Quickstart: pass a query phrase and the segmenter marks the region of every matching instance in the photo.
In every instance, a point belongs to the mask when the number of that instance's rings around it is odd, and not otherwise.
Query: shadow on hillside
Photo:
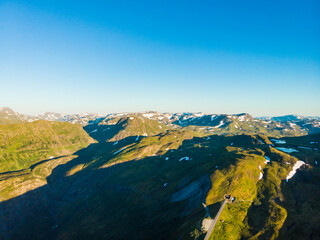
[[[320,200],[320,168],[303,167],[303,170],[297,172],[293,178],[288,182],[283,181],[281,185],[282,192],[285,200],[277,203],[287,210],[287,217],[281,229],[280,230],[279,239],[304,239],[309,240],[320,239],[320,217],[318,214],[320,211],[319,198]]]
[[[269,239],[276,234],[273,228],[276,229],[282,225],[279,231],[279,236],[275,239],[280,239],[297,240],[295,239],[307,240],[320,239],[320,218],[318,214],[320,211],[319,198],[320,200],[320,168],[313,162],[319,158],[319,153],[315,154],[310,154],[308,149],[302,149],[297,153],[291,154],[308,163],[299,169],[295,175],[288,182],[282,179],[280,187],[277,191],[271,194],[272,186],[262,187],[263,191],[258,197],[259,200],[250,206],[247,214],[247,218],[251,233],[254,235],[259,233],[259,239]],[[297,148],[298,145],[304,145],[300,142],[308,144],[316,135],[309,135],[300,137],[286,137],[287,143],[282,146]],[[277,159],[268,153],[274,163]],[[272,225],[267,221],[273,221],[277,224]],[[279,196],[274,200],[275,193]],[[281,220],[285,218],[283,226]],[[265,228],[266,224],[270,224],[268,228]],[[278,207],[281,206],[285,211]],[[282,161],[278,159],[279,164]],[[300,140],[299,144],[296,140]]]
[[[212,119],[211,116],[205,116],[199,119],[191,119],[189,122],[188,120],[186,121],[177,120],[171,123],[173,124],[184,127],[187,126],[196,126],[209,127],[213,127],[220,126],[221,121],[223,121],[224,122],[223,127],[227,127],[233,121],[227,121],[229,120],[225,117],[227,116],[220,116],[215,119]]]
[[[247,136],[228,137],[224,136],[211,136],[210,141],[206,138],[195,138],[183,141],[182,145],[176,150],[170,150],[162,155],[144,158],[140,160],[121,163],[105,168],[99,168],[114,158],[114,152],[133,142],[134,137],[121,140],[116,146],[111,142],[101,142],[95,143],[75,153],[78,157],[65,164],[57,166],[47,178],[47,184],[17,197],[0,203],[0,239],[142,239],[189,239],[189,231],[195,228],[205,212],[201,204],[205,199],[201,197],[193,199],[195,194],[176,202],[172,202],[172,194],[185,189],[200,178],[207,174],[212,174],[218,165],[219,169],[228,167],[236,158],[241,156],[226,150],[225,146],[235,143],[244,148],[247,144],[246,140]],[[192,160],[178,160],[188,155]],[[207,147],[194,147],[200,143]],[[204,195],[201,191],[199,196]]]
[[[105,125],[97,123],[93,123],[95,124],[89,124],[84,127],[84,129],[90,136],[91,137],[101,143],[101,142],[105,142],[111,139],[116,135],[122,130],[124,129],[123,125],[122,124],[110,125]]]
[[[20,176],[28,174],[31,171],[37,166],[47,162],[56,160],[67,156],[65,155],[57,157],[46,159],[38,162],[32,165],[28,168],[19,170],[13,171],[4,172],[0,173],[0,181],[3,180],[10,178],[14,176]]]

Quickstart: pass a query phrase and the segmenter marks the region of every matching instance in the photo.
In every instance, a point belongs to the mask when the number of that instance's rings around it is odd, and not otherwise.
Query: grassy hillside
[[[15,171],[27,168],[36,163],[50,158],[51,157],[56,157],[70,154],[80,149],[88,146],[93,141],[83,129],[81,125],[74,125],[69,123],[53,122],[40,120],[35,122],[18,124],[0,125],[0,173],[2,172]]]
[[[152,136],[164,132],[168,129],[171,129],[165,124],[161,123],[158,121],[149,119],[145,117],[133,115],[129,117],[118,117],[106,120],[102,122],[95,124],[91,124],[85,127],[85,130],[94,138],[101,142],[106,141],[118,141],[128,137],[135,136],[137,140],[141,137]]]
[[[112,125],[93,125],[85,129],[99,141],[67,157],[62,157],[39,163],[35,166],[20,172],[0,174],[0,193],[1,199],[0,210],[5,210],[6,215],[0,215],[1,239],[190,239],[202,239],[206,235],[201,229],[201,223],[206,214],[202,202],[208,205],[210,215],[214,217],[225,194],[231,194],[237,200],[227,204],[212,234],[211,239],[293,239],[297,232],[300,239],[307,239],[318,233],[319,221],[317,216],[309,217],[312,208],[320,212],[316,201],[319,196],[319,168],[316,163],[320,156],[318,150],[319,135],[299,137],[285,138],[286,143],[276,143],[264,135],[209,135],[204,131],[197,131],[191,128],[164,131],[150,136],[136,136],[138,131],[148,131],[141,126],[133,129],[127,137],[102,142],[95,134],[108,132],[103,129],[118,125],[118,120]],[[286,182],[286,177],[298,159],[302,160],[309,164],[302,167],[293,178]],[[312,149],[302,148],[290,155],[274,148],[279,146],[296,148],[300,146],[309,147],[313,145]],[[296,221],[297,216],[302,219],[298,222],[306,227],[302,229]],[[127,120],[123,120],[122,124],[128,124]]]

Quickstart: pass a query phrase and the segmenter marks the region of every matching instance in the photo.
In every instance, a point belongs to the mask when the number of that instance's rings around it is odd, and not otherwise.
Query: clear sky
[[[21,1],[0,1],[0,106],[8,106],[19,112],[33,114],[51,111],[66,113],[92,112],[107,113],[113,112],[154,110],[162,112],[179,112],[234,113],[247,112],[255,116],[291,114],[320,115],[320,1],[301,0],[275,1],[270,0],[234,1],[229,0],[193,1],[156,0],[148,1],[106,1],[29,0]]]

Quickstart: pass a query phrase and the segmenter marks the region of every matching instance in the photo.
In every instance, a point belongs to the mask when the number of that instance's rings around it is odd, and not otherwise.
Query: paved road
[[[225,199],[222,204],[215,218],[214,218],[212,223],[211,224],[211,225],[208,230],[206,236],[204,240],[208,240],[211,234],[218,219],[224,207],[228,200],[229,199]]]

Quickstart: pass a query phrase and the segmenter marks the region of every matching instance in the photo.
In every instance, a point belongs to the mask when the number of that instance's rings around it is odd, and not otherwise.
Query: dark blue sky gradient
[[[182,111],[200,111],[216,113],[229,113],[248,112],[254,115],[274,115],[294,113],[306,115],[319,115],[320,111],[320,13],[320,1],[56,1],[34,1],[0,1],[0,82],[3,93],[0,97],[0,105],[11,107],[18,111],[29,113],[39,113],[44,111],[77,112],[85,111],[106,113],[111,112],[152,110],[177,112]]]

